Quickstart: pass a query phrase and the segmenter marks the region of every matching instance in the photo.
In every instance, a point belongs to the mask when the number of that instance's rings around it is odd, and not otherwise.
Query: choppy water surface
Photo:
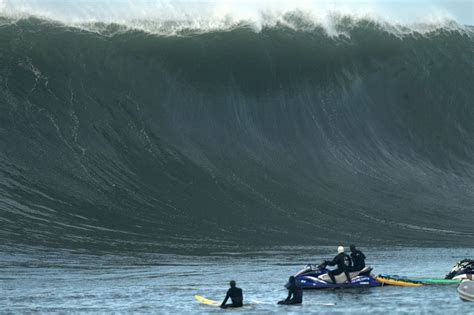
[[[113,254],[92,255],[68,252],[4,253],[0,256],[0,283],[3,291],[0,297],[0,309],[7,312],[24,312],[28,311],[49,312],[114,312],[173,313],[220,312],[220,309],[201,305],[194,301],[193,294],[201,294],[209,298],[220,300],[224,297],[229,279],[235,279],[244,292],[246,302],[257,301],[261,303],[245,307],[242,311],[252,313],[288,312],[341,313],[352,312],[357,313],[380,312],[401,313],[474,313],[474,304],[463,302],[458,298],[455,285],[428,286],[411,288],[386,286],[378,288],[320,291],[305,291],[303,306],[276,306],[276,302],[287,295],[283,286],[288,276],[307,263],[315,263],[324,258],[331,258],[334,248],[304,248],[263,249],[257,251],[222,252],[204,256],[186,256],[162,254],[119,255]],[[455,262],[463,258],[474,256],[474,249],[407,248],[383,249],[365,249],[369,264],[373,266],[375,273],[386,273],[410,276],[443,277]]]

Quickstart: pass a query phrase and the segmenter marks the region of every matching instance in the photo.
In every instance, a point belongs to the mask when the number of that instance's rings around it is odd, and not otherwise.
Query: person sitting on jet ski
[[[351,254],[350,255],[352,260],[352,264],[353,265],[348,268],[348,272],[350,272],[359,271],[365,268],[365,256],[361,251],[356,249],[355,245],[350,245]]]
[[[347,282],[351,282],[350,277],[348,271],[348,267],[351,266],[351,261],[350,257],[346,254],[344,252],[344,247],[339,245],[338,249],[338,253],[334,258],[332,261],[328,262],[326,260],[325,265],[333,266],[337,265],[337,269],[329,271],[328,274],[331,279],[333,283],[336,283],[335,276],[340,274],[343,272],[345,273],[347,280]]]
[[[230,286],[229,290],[228,290],[225,298],[220,307],[222,308],[235,307],[242,307],[243,305],[243,298],[242,289],[236,287],[236,282],[233,280],[230,281]],[[230,296],[232,303],[230,304],[226,304],[226,303]]]
[[[289,284],[287,288],[289,292],[288,297],[284,300],[278,302],[278,304],[288,305],[295,304],[300,304],[302,303],[303,291],[300,287],[297,286],[296,281],[294,276],[290,276],[289,279]]]

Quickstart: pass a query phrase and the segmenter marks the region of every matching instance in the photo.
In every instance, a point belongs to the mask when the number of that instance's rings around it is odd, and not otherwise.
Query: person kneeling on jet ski
[[[335,276],[341,274],[343,271],[345,274],[347,279],[347,283],[351,281],[348,271],[348,267],[351,266],[351,259],[348,255],[344,253],[344,247],[339,245],[338,249],[338,253],[334,258],[333,260],[329,262],[325,261],[325,265],[333,266],[337,265],[337,269],[328,271],[328,274],[334,284],[336,283]]]
[[[295,304],[300,304],[302,303],[303,291],[300,287],[297,286],[295,277],[290,275],[289,280],[289,285],[287,286],[288,292],[289,290],[288,297],[284,300],[280,301],[276,304],[288,305]]]
[[[356,249],[355,245],[350,245],[350,248],[351,252],[350,256],[352,260],[352,266],[350,266],[346,271],[350,272],[360,271],[365,268],[365,256],[361,251]]]
[[[226,308],[231,307],[233,308],[238,307],[242,307],[243,305],[243,298],[242,289],[236,287],[236,283],[233,279],[230,282],[230,287],[228,291],[224,300],[220,306],[222,308]],[[231,298],[232,302],[231,304],[226,304],[226,303],[229,298]]]

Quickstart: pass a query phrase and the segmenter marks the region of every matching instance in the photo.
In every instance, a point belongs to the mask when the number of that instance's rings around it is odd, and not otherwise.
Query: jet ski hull
[[[331,283],[312,276],[301,276],[296,278],[297,285],[303,289],[345,289],[354,288],[375,287],[382,285],[371,276],[358,276],[352,279],[350,283]]]
[[[459,286],[457,290],[458,293],[460,298],[465,301],[469,301],[474,302],[474,281],[466,280],[459,285]]]

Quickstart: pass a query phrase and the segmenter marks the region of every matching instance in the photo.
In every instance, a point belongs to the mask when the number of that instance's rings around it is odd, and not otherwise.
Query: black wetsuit
[[[349,267],[348,270],[350,272],[355,271],[359,271],[365,268],[365,255],[359,250],[354,250],[351,254],[351,255],[353,266]]]
[[[347,270],[348,268],[351,264],[351,260],[349,256],[347,254],[343,253],[338,253],[332,261],[327,263],[327,265],[332,266],[333,266],[337,265],[337,269],[329,271],[328,274],[333,282],[334,283],[336,283],[335,278],[335,276],[340,274],[340,273],[344,272],[348,281],[350,281],[350,277]]]
[[[224,300],[221,305],[222,308],[233,307],[242,307],[243,305],[243,296],[242,289],[241,289],[237,287],[231,287],[227,292],[226,296]],[[231,304],[226,304],[226,303],[229,298],[233,301],[232,302]]]
[[[303,290],[294,283],[289,285],[288,289],[289,293],[288,292],[288,297],[283,301],[278,302],[278,304],[290,305],[291,304],[301,304],[302,302],[303,294]]]

